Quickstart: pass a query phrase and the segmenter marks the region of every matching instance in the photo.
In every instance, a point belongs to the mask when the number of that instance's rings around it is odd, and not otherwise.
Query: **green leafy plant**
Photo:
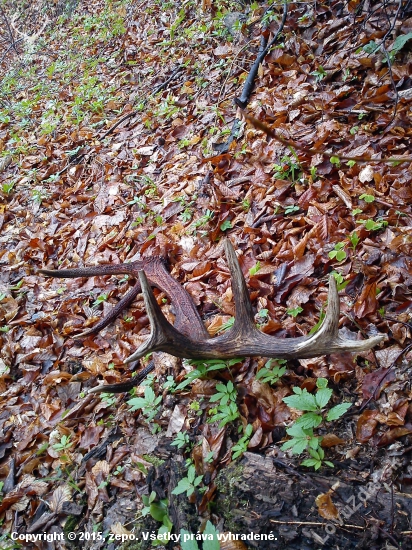
[[[286,216],[287,215],[292,214],[297,212],[300,210],[299,206],[295,205],[290,205],[286,207],[284,212]]]
[[[243,360],[239,358],[234,358],[227,360],[220,359],[208,360],[190,360],[190,364],[196,368],[189,372],[186,376],[184,380],[177,386],[175,391],[181,390],[190,384],[195,380],[207,376],[211,372],[218,370],[227,369]]]
[[[157,533],[158,538],[152,542],[153,546],[163,545],[168,533],[172,532],[173,524],[168,514],[168,500],[166,499],[157,500],[157,495],[153,490],[150,495],[142,495],[142,499],[144,507],[141,511],[142,516],[145,517],[149,515],[156,521],[160,522],[162,524]]]
[[[242,199],[242,209],[247,212],[249,211],[251,205],[249,200],[248,199],[244,199],[243,201]]]
[[[227,330],[233,326],[235,321],[235,317],[231,317],[230,319],[221,325],[221,327],[215,332],[218,333],[223,332]]]
[[[52,448],[59,452],[67,451],[73,444],[70,439],[70,434],[69,436],[65,435],[62,435],[59,443],[52,444]]]
[[[333,250],[328,253],[329,258],[331,259],[335,259],[340,262],[346,259],[346,253],[344,249],[345,243],[343,242],[339,242],[334,245],[334,246]]]
[[[360,240],[358,235],[355,231],[350,235],[349,239],[350,241],[352,246],[351,247],[354,252]]]
[[[163,384],[163,388],[168,390],[173,391],[175,387],[175,381],[173,377],[173,376],[168,375],[166,380]]]
[[[210,402],[215,402],[219,401],[217,407],[209,409],[209,413],[210,417],[208,422],[215,422],[219,421],[219,428],[220,428],[233,421],[239,417],[239,413],[236,401],[237,399],[237,392],[232,381],[228,381],[227,385],[220,383],[216,384],[217,393],[210,397]]]
[[[284,375],[286,371],[286,367],[282,365],[286,365],[287,361],[283,359],[271,359],[266,362],[265,366],[258,371],[255,378],[263,383],[274,384]]]
[[[223,232],[227,230],[232,228],[232,225],[230,220],[225,220],[220,226],[220,230]]]
[[[311,72],[312,75],[315,76],[316,80],[319,82],[324,79],[327,75],[326,71],[325,70],[322,66],[319,66],[317,70]]]
[[[300,306],[298,306],[294,308],[289,308],[286,310],[288,315],[290,315],[293,317],[297,317],[302,311],[303,313],[303,308]]]
[[[375,197],[372,195],[365,193],[359,196],[360,199],[363,200],[368,203],[371,203],[375,201]]]
[[[273,167],[274,173],[273,178],[278,179],[288,180],[289,178],[293,183],[297,180],[301,173],[301,165],[300,165],[296,154],[292,150],[292,156],[288,155],[281,156],[280,162],[283,164],[274,164]]]
[[[332,271],[332,275],[333,275],[336,282],[338,291],[340,291],[344,289],[349,283],[351,281],[345,281],[344,276],[340,273],[336,271]]]
[[[111,393],[102,392],[100,395],[103,402],[104,401],[109,406],[113,406],[117,402],[117,398],[115,394]]]
[[[237,443],[233,446],[231,450],[233,454],[232,455],[232,460],[234,460],[242,455],[247,451],[248,445],[252,435],[253,431],[253,427],[251,424],[247,424],[243,437],[239,439]]]
[[[160,410],[160,404],[162,400],[162,395],[156,396],[153,390],[150,386],[145,386],[144,397],[135,397],[127,401],[130,406],[132,411],[137,411],[135,410],[141,409],[143,414],[150,423]]]
[[[313,428],[317,428],[323,421],[333,421],[339,418],[351,407],[351,403],[342,403],[333,407],[326,413],[324,410],[331,398],[332,394],[332,389],[328,388],[328,381],[320,377],[317,381],[317,389],[316,394],[311,394],[305,389],[298,387],[293,388],[294,395],[286,397],[283,400],[288,406],[298,410],[304,412],[286,431],[291,436],[290,440],[283,444],[282,450],[291,449],[293,454],[301,454],[305,451],[308,450],[312,457],[310,464],[306,462],[301,464],[308,466],[314,466],[316,470],[321,466],[324,456],[323,451],[319,452],[322,437],[317,436],[313,434]],[[310,450],[317,451],[317,454],[310,453]],[[325,461],[331,467],[332,463]],[[316,459],[316,464],[311,462]]]
[[[389,56],[391,61],[393,61],[397,53],[405,46],[408,41],[412,39],[412,32],[408,32],[410,33],[400,35],[396,38],[389,52]]]
[[[45,190],[41,189],[33,189],[32,192],[32,196],[35,203],[41,204],[43,201],[44,200],[48,198],[48,194]]]
[[[2,189],[3,193],[8,194],[11,192],[16,182],[13,179],[12,181],[3,183],[2,185]]]
[[[192,224],[192,230],[194,231],[199,228],[205,226],[214,216],[214,212],[211,210],[207,209],[204,215],[203,215],[195,221]]]
[[[180,479],[178,485],[173,489],[172,494],[177,495],[181,494],[186,493],[187,497],[190,497],[194,492],[197,487],[201,484],[203,479],[203,475],[196,476],[196,471],[195,467],[192,463],[188,469],[187,476]]]
[[[258,260],[257,263],[253,267],[249,269],[249,273],[251,277],[252,276],[256,275],[259,270],[260,270],[261,266],[260,262]]]
[[[106,293],[103,294],[97,297],[97,299],[93,302],[92,307],[98,307],[101,303],[106,302],[108,298],[108,294]]]
[[[197,540],[200,536],[203,540],[203,550],[220,550],[221,547],[218,538],[218,533],[216,529],[210,521],[207,521],[205,529],[202,534],[194,534],[187,531],[188,530],[181,529],[180,534],[181,535],[180,544],[182,550],[200,550]]]
[[[190,440],[189,436],[187,432],[179,432],[176,436],[176,437],[171,443],[172,446],[175,446],[180,449],[187,447],[190,445]]]
[[[375,221],[371,219],[365,220],[367,219],[363,219],[361,220],[357,220],[357,222],[355,223],[363,224],[368,231],[377,231],[381,229],[382,229],[388,225],[388,222],[381,219],[378,219]]]

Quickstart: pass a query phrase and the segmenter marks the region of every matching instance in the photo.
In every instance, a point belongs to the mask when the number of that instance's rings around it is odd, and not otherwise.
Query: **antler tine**
[[[147,314],[149,318],[151,326],[151,332],[150,336],[146,342],[140,346],[136,352],[126,359],[125,363],[129,363],[138,359],[149,353],[160,350],[171,354],[180,357],[194,358],[198,357],[198,343],[192,341],[174,328],[167,320],[164,316],[154,296],[144,271],[139,271],[139,278]]]
[[[141,293],[141,288],[140,281],[137,281],[130,291],[110,310],[108,314],[99,321],[92,328],[88,329],[77,335],[72,336],[75,339],[83,338],[85,337],[98,332],[107,326],[116,319],[119,314],[131,304],[139,293]]]
[[[131,274],[135,273],[137,276],[137,270],[133,269],[133,264],[113,264],[115,265],[105,264],[105,265],[66,269],[57,270],[39,269],[38,272],[50,277],[57,278],[72,278],[81,277],[104,276],[106,275]]]
[[[238,260],[233,246],[230,240],[226,238],[225,245],[225,252],[229,269],[231,274],[232,284],[232,291],[234,299],[236,316],[234,324],[230,332],[250,333],[252,329],[254,333],[256,329],[254,322],[254,315],[253,310],[245,280]]]
[[[351,340],[343,338],[339,335],[339,324],[340,304],[336,281],[332,273],[329,278],[328,304],[324,320],[319,329],[316,333],[309,337],[305,337],[305,341],[296,345],[296,356],[303,358],[306,357],[313,357],[317,355],[339,352],[359,352],[368,350],[378,344],[384,339],[383,335],[373,337],[363,340]]]

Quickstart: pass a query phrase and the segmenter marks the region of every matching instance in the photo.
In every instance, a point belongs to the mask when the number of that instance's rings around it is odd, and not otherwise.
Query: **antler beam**
[[[132,289],[117,305],[110,314],[90,330],[83,332],[80,337],[103,329],[142,291],[151,327],[151,333],[147,341],[132,355],[127,359],[126,363],[134,361],[151,352],[163,351],[175,356],[194,359],[229,358],[248,356],[258,356],[289,359],[294,358],[309,358],[339,352],[361,352],[372,348],[381,342],[385,336],[377,336],[363,340],[349,340],[341,337],[338,328],[340,310],[338,293],[335,279],[330,275],[327,313],[319,329],[314,335],[288,339],[272,337],[261,332],[255,326],[253,310],[244,278],[231,242],[226,239],[225,252],[232,279],[232,288],[236,311],[236,317],[233,327],[223,335],[213,338],[209,336],[189,295],[181,285],[170,276],[160,258],[154,258],[128,264],[110,265],[56,271],[48,270],[39,270],[43,274],[53,277],[74,277],[128,273],[138,277],[138,281]],[[174,327],[166,320],[151,290],[151,286],[155,286],[166,292],[175,307],[176,315]]]
[[[151,323],[152,331],[150,337],[126,362],[131,362],[153,351],[163,351],[179,357],[192,358],[229,358],[247,356],[258,356],[289,359],[294,358],[309,358],[338,352],[358,352],[368,350],[382,341],[383,336],[378,336],[361,341],[344,339],[339,334],[338,328],[340,307],[337,287],[334,277],[330,275],[327,313],[320,328],[314,335],[288,339],[273,337],[260,332],[255,325],[253,311],[245,281],[234,250],[230,240],[225,241],[225,251],[232,278],[232,290],[235,302],[236,318],[233,327],[223,335],[214,338],[208,337],[195,340],[190,336],[181,333],[166,320],[152,293],[147,277],[142,270],[139,275],[146,308]]]

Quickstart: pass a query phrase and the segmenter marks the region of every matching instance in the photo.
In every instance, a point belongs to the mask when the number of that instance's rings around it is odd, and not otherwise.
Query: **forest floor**
[[[220,548],[412,548],[412,397],[411,382],[412,231],[411,111],[412,89],[412,12],[410,2],[242,3],[233,1],[95,0],[0,2],[0,472],[0,548],[148,548],[144,533],[155,533],[161,548],[161,536],[197,533],[271,534],[277,542],[221,541]],[[368,352],[334,354],[313,359],[269,360],[263,357],[208,361],[182,360],[160,352],[129,365],[124,362],[148,336],[150,327],[141,295],[100,333],[76,339],[77,334],[107,316],[135,280],[128,275],[67,279],[47,278],[37,270],[128,262],[158,256],[166,259],[171,275],[188,291],[211,336],[231,329],[235,314],[230,276],[222,249],[228,237],[237,251],[260,331],[285,339],[306,335],[323,320],[329,276],[332,272],[339,288],[341,333],[350,340],[385,335],[383,343]],[[92,387],[130,380],[153,360],[155,370],[128,393],[87,393]],[[217,550],[219,542],[171,539],[166,548]],[[245,89],[262,41],[274,41],[257,69],[252,90]],[[173,299],[160,289],[153,290],[168,319],[173,319]],[[48,541],[29,539],[40,532]]]

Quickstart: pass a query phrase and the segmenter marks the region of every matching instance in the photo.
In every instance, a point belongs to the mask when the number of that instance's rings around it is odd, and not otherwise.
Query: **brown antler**
[[[99,330],[108,324],[141,290],[151,324],[151,333],[148,339],[126,362],[134,361],[151,352],[163,351],[175,356],[189,358],[229,358],[247,356],[259,356],[277,358],[308,358],[338,352],[358,352],[368,350],[382,341],[383,336],[377,336],[364,340],[349,340],[341,337],[338,330],[339,316],[339,299],[335,279],[331,275],[329,283],[328,307],[323,323],[314,335],[289,339],[278,338],[264,334],[257,329],[254,322],[254,316],[245,281],[234,250],[230,240],[225,241],[225,251],[232,278],[232,287],[236,310],[236,319],[232,328],[223,335],[213,338],[209,336],[189,295],[168,273],[160,259],[152,259],[126,264],[54,271],[40,270],[44,274],[55,277],[72,277],[127,273],[138,275],[139,279],[134,288],[117,304],[112,313],[95,327],[82,335]],[[171,325],[164,316],[153,295],[150,284],[165,291],[174,304],[176,311],[175,326]]]

